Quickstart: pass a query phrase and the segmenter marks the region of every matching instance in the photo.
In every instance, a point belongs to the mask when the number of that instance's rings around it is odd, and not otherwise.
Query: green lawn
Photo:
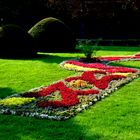
[[[44,119],[40,119],[25,117],[9,115],[0,115],[0,139],[3,140],[140,140],[140,78],[138,78],[123,87],[114,93],[110,96],[97,103],[81,113],[74,117],[68,120],[64,121],[56,121]],[[42,85],[47,85],[53,82],[75,74],[75,71],[70,71],[60,68],[59,63],[65,60],[72,59],[83,55],[84,54],[62,53],[51,53],[47,54],[41,54],[38,58],[30,60],[20,60],[4,59],[0,59],[0,98],[4,98],[9,95],[26,91],[32,88],[41,86]],[[132,55],[140,52],[140,47],[109,47],[105,46],[99,51],[97,53],[98,56],[113,55]],[[114,63],[111,65],[118,65],[130,67],[140,68],[140,61],[134,62],[131,61],[127,62]]]

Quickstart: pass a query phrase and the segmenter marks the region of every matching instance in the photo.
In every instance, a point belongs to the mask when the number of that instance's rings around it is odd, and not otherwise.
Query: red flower
[[[89,71],[90,72],[84,72],[82,76],[83,80],[85,80],[92,84],[93,84],[97,87],[101,89],[104,89],[108,87],[108,85],[112,80],[125,78],[125,76],[115,75],[108,75],[104,76],[100,79],[96,79],[96,76],[95,78],[94,73]]]
[[[100,60],[109,61],[114,61],[126,59],[133,59],[131,60],[135,59],[139,59],[140,58],[140,54],[136,54],[135,56],[125,56],[119,57],[121,56],[111,57],[100,57]]]
[[[77,90],[77,94],[80,95],[85,95],[94,94],[98,94],[100,92],[97,90],[89,89],[91,90]]]
[[[88,63],[88,64],[76,61],[72,60],[65,62],[66,63],[75,65],[89,68],[97,68],[102,70],[100,71],[96,71],[98,72],[102,73],[100,72],[104,73],[104,71],[112,73],[117,72],[124,72],[122,73],[130,72],[134,73],[137,71],[135,69],[123,67],[113,66],[109,66],[99,63]],[[118,60],[118,57],[117,58]]]
[[[75,105],[78,103],[79,103],[79,99],[78,99],[76,94],[71,94],[73,93],[68,94],[67,92],[63,92],[62,94],[61,92],[62,97],[62,101],[41,101],[37,103],[37,106],[42,107],[46,107],[50,106],[57,107],[67,107]]]
[[[71,89],[65,86],[63,82],[59,82],[57,83],[56,83],[47,87],[48,88],[45,88],[38,92],[40,93],[37,93],[41,96],[46,96],[58,90],[60,91],[60,93],[62,100],[60,101],[41,101],[36,104],[40,107],[54,106],[52,107],[67,107],[72,106],[78,103],[79,101],[78,96],[77,98],[77,93]]]
[[[129,58],[131,57],[127,57],[123,56],[125,57],[121,57],[117,56],[119,57],[100,57],[100,60],[109,61],[115,61],[123,59]]]
[[[82,80],[81,76],[78,76],[74,77],[70,77],[65,79],[65,81],[69,82],[75,80]]]
[[[136,54],[135,56],[139,58],[140,58],[140,54]]]
[[[115,80],[125,78],[125,76],[115,75],[108,75],[104,76],[100,79],[96,79],[95,75],[94,77],[94,72],[90,71],[86,71],[88,72],[84,72],[81,77],[77,77],[81,80],[84,80],[90,83],[91,84],[92,84],[101,89],[103,89],[107,88],[109,83],[113,80]],[[65,79],[65,80],[70,82],[70,80],[77,79],[76,77],[70,77],[69,79]]]

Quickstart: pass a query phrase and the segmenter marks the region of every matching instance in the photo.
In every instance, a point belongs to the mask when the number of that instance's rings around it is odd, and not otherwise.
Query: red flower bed
[[[63,92],[65,91],[61,91],[62,100],[60,101],[41,101],[37,103],[37,106],[42,107],[46,107],[50,106],[57,107],[67,107],[75,105],[80,102],[79,101],[79,100],[76,93],[73,92],[71,93],[70,94],[68,88],[67,91]]]
[[[137,72],[137,70],[130,68],[122,67],[110,66],[106,66],[105,70],[107,71],[105,72],[115,73],[116,72],[129,73],[133,73]]]
[[[78,90],[76,91],[78,95],[85,95],[94,94],[98,94],[100,92],[97,90],[89,89],[91,90]]]
[[[138,58],[140,58],[140,54],[138,54],[134,55]]]
[[[116,61],[126,59],[133,59],[131,60],[136,59],[140,59],[140,54],[137,54],[133,56],[125,56],[119,57],[121,56],[111,57],[102,57],[98,58],[101,60],[108,61]]]
[[[114,66],[110,66],[100,63],[85,63],[72,60],[60,63],[62,67],[73,70],[82,71],[86,71],[79,75],[75,76],[66,78],[60,81],[58,81],[48,86],[45,86],[33,89],[24,93],[13,95],[6,98],[11,100],[7,101],[10,102],[13,97],[16,98],[17,103],[19,99],[23,100],[27,98],[22,99],[22,97],[35,97],[32,102],[15,106],[13,108],[13,104],[9,105],[5,99],[1,100],[0,109],[0,114],[11,114],[18,115],[35,117],[42,118],[46,118],[58,120],[65,120],[75,115],[80,112],[87,107],[93,105],[95,102],[100,100],[116,90],[121,86],[131,81],[136,78],[140,75],[140,70],[130,68]],[[106,59],[107,61],[111,61],[125,59],[140,59],[140,54],[130,57],[103,57],[100,59]],[[29,100],[31,99],[26,99]]]
[[[114,56],[116,57],[112,56],[108,57],[108,56],[98,58],[101,60],[108,61],[116,61],[126,59],[131,59],[129,60],[133,59],[131,60],[136,59],[140,59],[140,54],[135,54],[137,55],[132,56],[134,55],[130,56]]]
[[[117,56],[119,57],[100,57],[100,60],[109,61],[116,61],[124,59],[133,58],[131,57],[127,57],[123,56],[125,57],[121,57]]]
[[[73,90],[69,88],[62,82],[58,82],[58,83],[53,84],[40,90],[39,92],[35,93],[26,93],[22,96],[27,97],[43,97],[49,95],[54,92],[56,91],[60,91],[60,93],[62,100],[60,101],[39,101],[37,104],[37,106],[42,107],[52,106],[55,107],[67,107],[75,105],[79,102],[78,95],[85,95],[92,94],[96,94],[100,91],[96,90]],[[76,80],[78,78],[77,76]]]
[[[117,75],[106,75],[104,76],[100,79],[96,79],[95,75],[94,77],[94,72],[88,71],[89,72],[84,72],[81,77],[77,76],[79,77],[74,77],[66,78],[65,81],[69,82],[76,79],[84,80],[89,82],[89,83],[94,85],[100,89],[106,89],[107,88],[109,83],[113,80],[117,80],[120,79],[125,78],[125,76]]]
[[[66,63],[75,65],[84,67],[89,68],[104,68],[106,66],[104,64],[98,63],[86,63],[80,62],[73,60],[69,60],[64,63]]]
[[[123,72],[124,73],[128,72],[131,73],[129,72],[134,73],[137,71],[135,69],[123,67],[112,66],[108,66],[100,63],[87,63],[89,64],[80,62],[72,60],[71,60],[69,61],[64,62],[67,64],[71,64],[84,67],[91,68],[97,68],[103,70],[105,70],[107,72],[113,73],[116,72]],[[104,73],[104,71],[102,71],[100,72]]]
[[[128,73],[128,72],[135,73],[136,71],[135,69],[127,68],[123,67],[109,66],[99,63],[84,63],[72,60],[64,62],[66,63],[83,67],[90,68],[97,68],[101,70],[91,71],[87,71],[85,72],[80,76],[71,77],[64,79],[64,83],[63,81],[60,81],[51,85],[47,87],[45,87],[36,92],[29,92],[22,95],[25,97],[37,97],[35,98],[44,97],[50,95],[55,92],[58,91],[60,92],[61,100],[57,100],[53,101],[49,100],[42,100],[37,102],[37,106],[42,107],[46,107],[50,106],[57,107],[69,107],[75,105],[79,103],[79,100],[78,95],[82,95],[97,94],[99,93],[99,90],[92,89],[86,89],[86,87],[77,89],[74,89],[74,87],[67,87],[69,86],[65,85],[65,82],[77,81],[78,80],[83,80],[82,82],[86,81],[88,85],[88,83],[92,85],[97,87],[99,89],[103,90],[107,88],[112,80],[116,80],[124,78],[126,78],[125,76],[117,75],[106,75],[107,73],[105,72],[113,73],[117,72]],[[116,60],[124,58],[127,58],[125,57],[105,57],[109,60]],[[97,79],[95,75],[96,73],[101,74],[105,74],[99,79]],[[140,57],[139,54],[138,56],[134,56],[136,57]]]

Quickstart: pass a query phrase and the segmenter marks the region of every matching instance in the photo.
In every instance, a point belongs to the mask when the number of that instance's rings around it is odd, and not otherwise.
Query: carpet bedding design
[[[55,82],[47,86],[44,86],[32,89],[26,92],[12,95],[0,100],[0,114],[9,114],[33,117],[39,118],[43,118],[59,120],[65,120],[70,118],[74,116],[83,110],[87,109],[90,106],[108,96],[118,89],[122,86],[130,82],[136,78],[140,75],[140,70],[132,68],[123,67],[115,66],[110,66],[104,63],[84,63],[77,60],[68,60],[61,63],[60,66],[64,68],[69,70],[73,70],[77,71],[77,75],[65,78],[65,79]],[[129,60],[140,60],[140,54],[135,55],[127,57],[100,57],[101,62],[107,62]]]

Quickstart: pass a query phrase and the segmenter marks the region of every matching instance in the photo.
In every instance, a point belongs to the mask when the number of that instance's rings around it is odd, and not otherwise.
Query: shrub
[[[100,49],[98,45],[98,44],[101,39],[98,39],[93,45],[93,41],[92,40],[88,40],[88,39],[84,41],[79,41],[76,47],[76,49],[82,51],[80,52],[84,53],[85,56],[87,60],[93,59],[91,58],[96,56],[96,52]]]
[[[5,25],[1,27],[0,28],[0,58],[1,56],[4,57],[27,57],[35,55],[37,53],[37,49],[35,48],[33,38],[19,26],[18,25],[8,24],[9,25]]]
[[[40,21],[31,28],[28,32],[36,41],[37,44],[39,48],[39,51],[50,52],[61,52],[70,51],[74,50],[75,44],[75,39],[73,34],[69,27],[63,22],[60,20],[52,17],[48,17]]]

